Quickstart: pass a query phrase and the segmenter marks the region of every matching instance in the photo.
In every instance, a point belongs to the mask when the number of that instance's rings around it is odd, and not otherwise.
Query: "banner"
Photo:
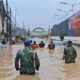
[[[75,36],[80,36],[80,11],[77,12],[77,13],[68,19],[68,23],[69,29],[68,34],[73,36],[77,35]]]

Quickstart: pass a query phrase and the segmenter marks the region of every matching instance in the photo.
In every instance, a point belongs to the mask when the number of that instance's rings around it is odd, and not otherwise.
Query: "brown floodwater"
[[[65,73],[67,78],[65,79],[68,80],[80,80],[80,48],[79,47],[75,47],[77,51],[77,54],[76,63],[72,64],[64,64],[63,69],[64,74]]]
[[[40,66],[40,70],[38,71],[36,71],[36,75],[20,75],[18,70],[17,72],[14,67],[14,61],[16,54],[19,49],[23,48],[23,45],[15,45],[11,48],[13,49],[4,48],[0,48],[0,80],[80,80],[80,48],[76,47],[75,47],[77,50],[78,56],[76,60],[76,63],[72,64],[65,64],[63,60],[61,60],[63,55],[64,47],[65,46],[56,46],[55,50],[49,50],[47,49],[48,43],[46,40],[44,40],[46,44],[45,48],[40,48],[37,50],[35,51],[38,53],[40,60],[41,65]],[[39,42],[42,40],[38,39],[37,42]]]

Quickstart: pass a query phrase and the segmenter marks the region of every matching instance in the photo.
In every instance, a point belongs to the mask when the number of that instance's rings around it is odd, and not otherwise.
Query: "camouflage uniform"
[[[32,49],[33,48],[25,47],[27,48],[23,48],[23,50],[18,51],[18,52],[15,59],[15,66],[16,70],[19,70],[19,58],[20,60],[20,74],[35,74],[35,66],[37,71],[38,69],[39,71],[40,64],[38,56],[36,52],[34,53]],[[35,64],[35,65],[34,66],[34,64]]]
[[[75,63],[75,59],[77,55],[76,53],[76,49],[75,51],[74,47],[70,46],[66,46],[68,47],[64,48],[64,55],[65,63]]]

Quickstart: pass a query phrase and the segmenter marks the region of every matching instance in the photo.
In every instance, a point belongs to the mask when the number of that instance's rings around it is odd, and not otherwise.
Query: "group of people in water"
[[[45,46],[45,44],[42,40],[39,44],[39,45],[35,42],[37,41],[32,42],[32,40],[25,39],[27,40],[24,41],[24,45],[25,47],[23,49],[18,51],[16,55],[15,62],[15,66],[16,70],[20,70],[20,74],[30,74],[28,75],[33,74],[31,75],[35,74],[35,69],[38,71],[40,67],[40,62],[37,52],[35,52],[35,49],[38,49],[40,46],[40,48],[44,48]],[[64,49],[63,60],[65,60],[65,63],[68,63],[66,64],[71,63],[75,63],[75,58],[77,57],[77,53],[76,50],[72,45],[72,41],[68,41],[67,44],[67,45]],[[54,50],[55,49],[55,45],[51,39],[50,45],[49,43],[48,47],[50,50]],[[20,69],[19,66],[19,59],[20,61]]]
[[[40,48],[44,48],[45,47],[45,43],[42,41],[38,44],[40,45],[36,44],[36,41],[34,41],[32,45],[31,43],[31,46],[33,50]],[[52,48],[52,51],[55,47],[55,45],[51,39],[50,45],[49,43],[48,48],[50,51]],[[32,43],[32,41],[30,42]]]

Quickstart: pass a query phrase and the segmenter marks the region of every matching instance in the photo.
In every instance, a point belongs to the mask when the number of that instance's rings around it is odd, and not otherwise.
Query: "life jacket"
[[[65,59],[65,63],[75,63],[75,55],[76,49],[75,51],[74,47],[70,46],[68,47],[65,48],[65,49],[67,53],[66,54]]]
[[[36,44],[32,44],[31,46],[33,50],[38,49],[38,45]]]

